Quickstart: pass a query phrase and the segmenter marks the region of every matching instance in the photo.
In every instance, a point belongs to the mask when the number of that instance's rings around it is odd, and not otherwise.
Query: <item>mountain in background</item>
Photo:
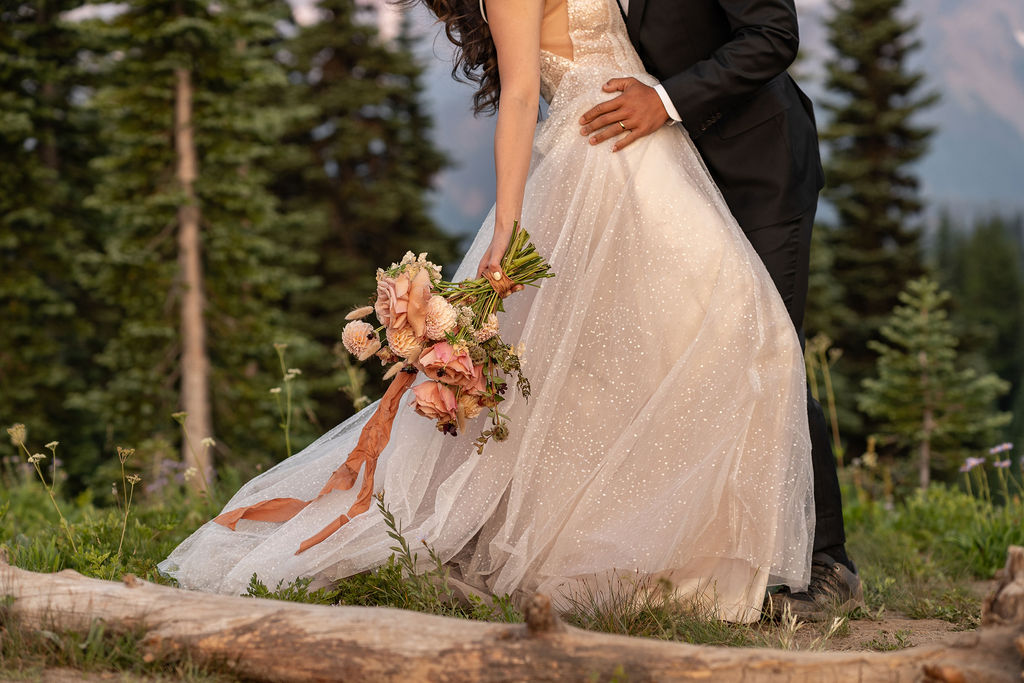
[[[1020,0],[909,0],[908,12],[921,21],[918,35],[925,45],[912,64],[928,73],[927,86],[941,91],[943,100],[919,120],[939,128],[929,154],[919,166],[923,190],[933,210],[948,208],[959,214],[983,214],[993,211],[1024,212],[1024,3]],[[421,7],[412,15],[413,32],[423,36],[420,49],[429,71],[427,75],[429,106],[434,116],[436,141],[458,165],[440,176],[433,212],[440,223],[456,233],[474,233],[493,202],[494,178],[492,155],[493,118],[474,119],[468,107],[473,88],[451,81],[451,49],[439,28]],[[829,53],[822,21],[828,11],[825,0],[798,0],[804,56],[799,68],[801,84],[815,100],[822,100],[821,65]],[[820,110],[819,121],[828,115]]]

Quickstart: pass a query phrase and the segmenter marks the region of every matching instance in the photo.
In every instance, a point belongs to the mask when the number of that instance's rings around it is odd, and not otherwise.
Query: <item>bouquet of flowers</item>
[[[341,336],[345,348],[361,362],[375,356],[390,367],[384,378],[390,379],[401,373],[423,373],[432,380],[414,387],[412,406],[418,414],[436,421],[438,430],[455,436],[464,429],[465,422],[489,410],[490,426],[475,440],[480,453],[490,438],[501,442],[509,436],[507,417],[498,408],[513,376],[519,392],[528,399],[531,387],[520,366],[521,350],[501,339],[497,313],[503,311],[502,299],[526,286],[536,286],[539,280],[553,276],[548,266],[517,222],[499,270],[484,277],[455,283],[442,280],[440,269],[422,254],[407,253],[401,262],[377,271],[377,290],[373,304],[351,311]],[[380,324],[376,327],[365,320],[373,312]]]
[[[519,391],[527,398],[531,388],[520,367],[520,352],[500,339],[497,312],[503,311],[502,300],[509,295],[554,274],[529,241],[529,235],[516,224],[500,269],[481,278],[455,283],[442,281],[439,268],[428,261],[425,254],[410,254],[386,270],[378,270],[375,302],[350,313],[342,335],[345,348],[361,361],[376,356],[391,367],[385,377],[393,379],[373,414],[364,423],[357,444],[327,480],[314,499],[274,498],[224,512],[213,521],[233,530],[241,519],[284,523],[324,495],[353,488],[361,471],[364,475],[359,491],[349,509],[299,545],[296,555],[320,543],[352,519],[368,510],[375,491],[374,475],[378,457],[388,443],[400,400],[421,370],[432,380],[414,387],[413,406],[418,413],[436,421],[439,431],[456,436],[466,421],[489,409],[492,423],[476,441],[478,454],[491,437],[500,442],[508,437],[507,417],[498,408],[509,385],[504,376],[515,376]],[[381,326],[375,327],[363,319],[374,312]]]

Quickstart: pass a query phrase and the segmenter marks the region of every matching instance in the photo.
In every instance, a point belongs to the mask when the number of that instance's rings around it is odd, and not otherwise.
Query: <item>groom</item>
[[[612,79],[603,90],[622,94],[594,107],[580,118],[581,131],[594,146],[615,137],[613,150],[618,150],[666,125],[681,125],[687,130],[737,221],[766,266],[801,336],[808,283],[810,239],[823,177],[812,105],[786,71],[796,56],[799,42],[796,9],[792,0],[619,0],[631,39],[649,72],[661,81],[652,88],[633,78]],[[772,604],[777,615],[788,602],[794,615],[820,621],[836,605],[849,608],[862,602],[861,583],[846,552],[841,498],[834,459],[821,406],[808,394],[816,516],[811,579],[807,592],[776,594]]]

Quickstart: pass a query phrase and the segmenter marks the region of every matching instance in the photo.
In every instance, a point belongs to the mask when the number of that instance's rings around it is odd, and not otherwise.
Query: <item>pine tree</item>
[[[121,441],[175,440],[170,414],[185,409],[183,454],[206,472],[211,468],[207,450],[199,441],[216,433],[220,444],[263,460],[269,454],[277,419],[268,389],[279,381],[272,344],[284,335],[281,302],[304,284],[292,271],[303,255],[297,251],[293,233],[282,228],[274,196],[267,191],[267,164],[285,116],[280,107],[267,106],[266,91],[284,85],[284,74],[267,52],[275,39],[274,16],[246,0],[209,3],[190,0],[133,1],[110,24],[95,22],[90,27],[109,49],[103,87],[96,94],[96,105],[104,118],[109,152],[93,164],[101,183],[89,201],[106,219],[100,249],[90,255],[95,266],[91,287],[111,305],[107,343],[98,359],[110,381],[80,397]]]
[[[56,439],[77,456],[71,466],[92,460],[97,432],[87,415],[66,404],[69,393],[85,389],[92,378],[88,361],[95,349],[95,331],[84,292],[77,281],[78,256],[88,242],[95,217],[80,204],[94,182],[86,167],[88,158],[97,152],[95,118],[88,107],[72,102],[73,87],[89,84],[80,64],[81,36],[76,25],[59,19],[60,13],[80,4],[75,2],[7,3],[0,10],[0,173],[0,411],[0,422],[25,422],[36,445]]]
[[[901,455],[916,453],[919,486],[927,489],[934,469],[949,474],[955,458],[970,450],[986,446],[995,430],[1009,422],[1010,414],[996,411],[994,403],[997,397],[1006,392],[1008,384],[992,374],[979,375],[973,368],[963,368],[957,357],[957,343],[945,307],[951,296],[931,280],[923,278],[910,282],[899,296],[902,305],[897,306],[880,332],[886,342],[872,341],[869,346],[878,354],[876,377],[865,379],[858,401],[861,409],[880,420],[881,427],[877,436],[881,443],[893,445]]]
[[[312,335],[321,350],[335,347],[345,312],[364,303],[375,287],[375,269],[401,259],[405,251],[428,252],[436,263],[450,262],[455,254],[455,240],[440,230],[429,216],[426,195],[437,172],[448,162],[431,141],[432,122],[423,109],[422,66],[415,61],[407,31],[394,42],[383,42],[371,22],[356,18],[362,11],[348,0],[325,0],[317,6],[324,18],[318,23],[303,27],[287,48],[292,88],[289,110],[302,116],[291,125],[279,155],[274,187],[288,213],[303,226],[299,233],[305,249],[320,255],[301,272],[320,284],[313,290],[290,297],[293,326]],[[338,384],[345,382],[343,368],[332,367],[329,355],[317,350],[305,355],[302,364],[312,370],[316,420],[331,426],[352,411],[349,406],[338,400]]]
[[[1024,246],[1018,238],[1024,219],[994,215],[977,220],[972,226],[960,225],[948,215],[943,215],[935,241],[935,269],[943,284],[952,293],[955,314],[961,325],[960,335],[964,354],[979,372],[991,371],[1012,384],[1011,391],[1000,400],[999,409],[1013,411],[1015,421],[1007,437],[1019,439],[1024,424],[1021,397],[1024,380]]]
[[[905,20],[904,0],[831,0],[832,16],[828,23],[829,38],[835,53],[827,64],[827,87],[836,97],[824,104],[832,119],[821,135],[828,144],[825,196],[836,209],[837,217],[833,237],[835,274],[842,288],[844,307],[854,314],[838,331],[837,344],[844,349],[846,366],[853,375],[863,377],[870,369],[872,357],[866,346],[894,305],[905,283],[923,273],[918,214],[922,208],[917,179],[910,166],[924,155],[933,129],[913,123],[915,115],[938,100],[936,94],[920,94],[924,75],[908,68],[907,59],[921,44],[914,36],[916,22]]]

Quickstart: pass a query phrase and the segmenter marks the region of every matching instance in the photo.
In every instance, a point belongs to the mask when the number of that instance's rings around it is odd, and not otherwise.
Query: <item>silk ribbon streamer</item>
[[[375,470],[378,457],[389,442],[393,423],[400,405],[400,399],[416,378],[417,373],[403,371],[396,376],[380,401],[376,411],[363,427],[357,444],[343,464],[334,471],[316,498],[309,500],[290,498],[276,498],[222,513],[212,521],[233,530],[242,518],[257,521],[284,522],[291,519],[307,506],[331,492],[337,490],[347,490],[353,487],[361,468],[365,465],[364,479],[357,498],[346,514],[341,515],[316,534],[301,543],[296,555],[319,543],[334,533],[353,517],[368,510],[373,496]]]

